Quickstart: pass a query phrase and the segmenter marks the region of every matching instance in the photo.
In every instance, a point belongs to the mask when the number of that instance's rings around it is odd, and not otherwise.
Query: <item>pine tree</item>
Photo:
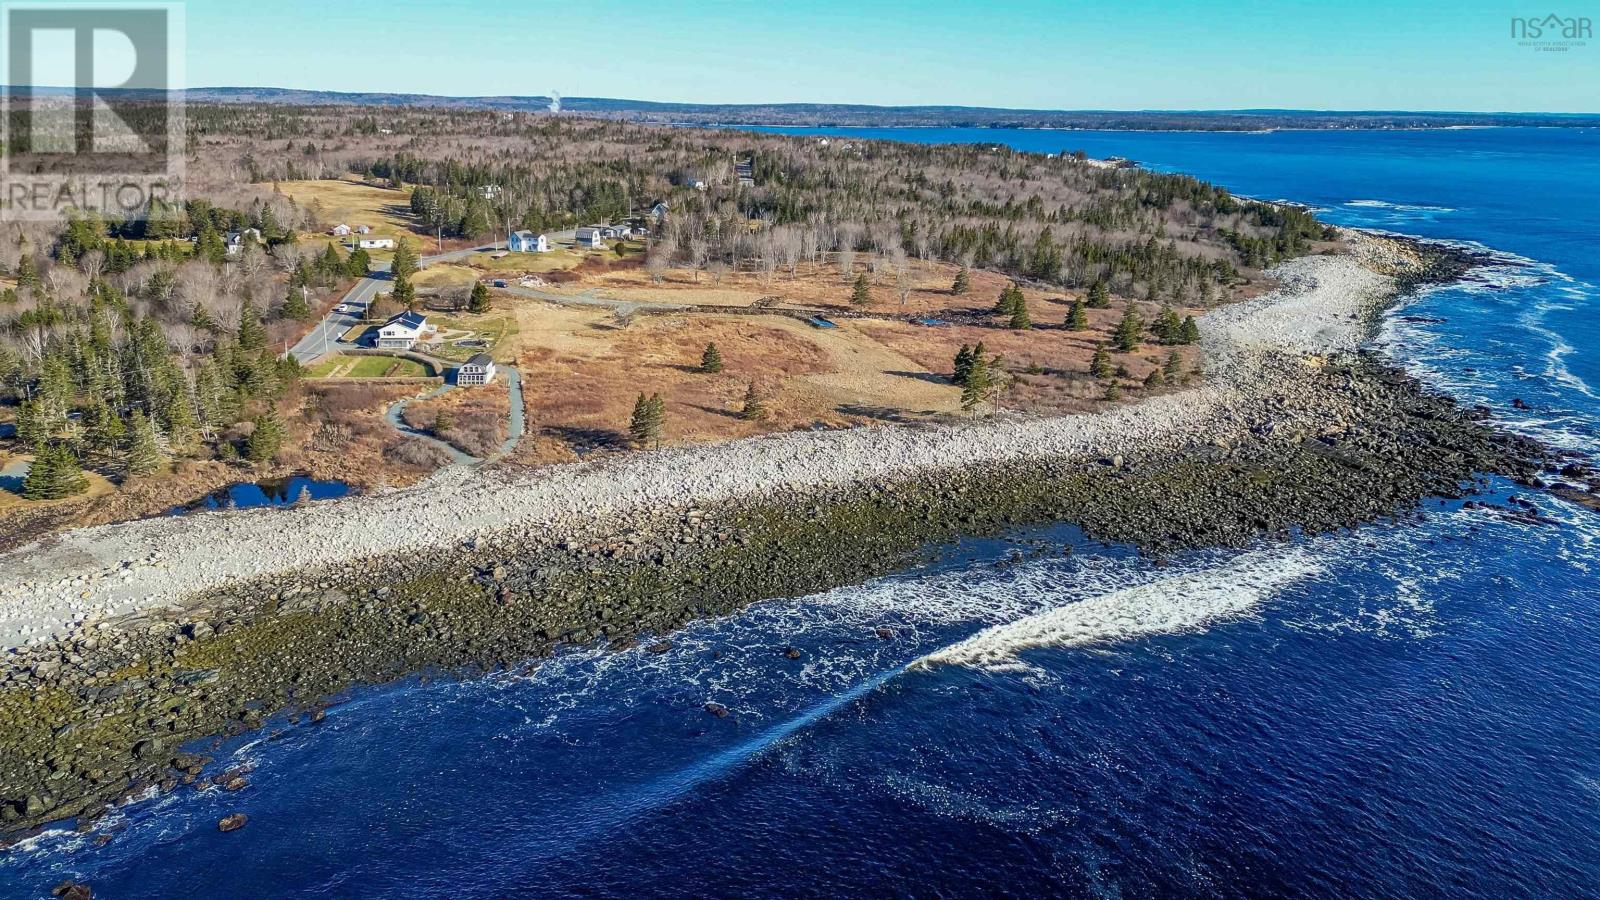
[[[1181,330],[1181,338],[1180,342],[1184,344],[1192,344],[1198,342],[1200,338],[1200,333],[1197,322],[1192,315],[1185,318],[1182,323]]]
[[[1153,369],[1143,380],[1143,384],[1146,389],[1155,389],[1164,386],[1166,382],[1162,368]]]
[[[22,489],[23,497],[32,500],[53,500],[72,496],[87,490],[88,482],[76,457],[64,444],[45,444],[39,446]]]
[[[1098,345],[1095,351],[1090,364],[1090,374],[1097,379],[1102,379],[1110,377],[1114,370],[1110,357],[1104,345]]]
[[[1091,287],[1088,295],[1087,304],[1088,308],[1103,309],[1111,307],[1109,289],[1104,281],[1098,280]]]
[[[415,250],[409,239],[400,239],[397,244],[390,269],[391,273],[398,279],[403,277],[408,279],[418,271],[419,261]]]
[[[1131,301],[1126,306],[1125,312],[1114,333],[1114,342],[1117,349],[1121,352],[1131,352],[1137,349],[1143,329],[1142,321]]]
[[[265,346],[267,338],[265,329],[259,313],[251,300],[246,299],[240,314],[240,321],[236,339],[239,349],[249,351],[258,350]]]
[[[1065,323],[1066,330],[1075,331],[1081,331],[1088,329],[1088,320],[1084,301],[1076,298],[1071,305]]]
[[[152,474],[162,469],[167,463],[154,422],[143,414],[143,410],[134,410],[129,419],[128,427],[130,442],[125,461],[127,472],[133,476],[142,476]]]
[[[345,261],[345,274],[352,277],[365,278],[371,273],[371,257],[367,250],[358,247],[349,254]]]
[[[282,316],[302,322],[311,318],[313,314],[302,289],[291,287],[286,296],[282,309]]]
[[[1014,300],[1009,328],[1013,330],[1027,330],[1033,328],[1025,300],[1021,297],[1020,293]]]
[[[469,303],[469,311],[475,314],[488,313],[491,307],[489,290],[482,282],[478,282],[473,285]]]
[[[1182,342],[1183,334],[1183,323],[1171,305],[1163,307],[1152,329],[1160,341],[1165,344],[1177,344]]]
[[[756,390],[755,384],[752,380],[748,385],[740,415],[741,418],[747,421],[759,421],[765,418],[767,414],[765,404]]]
[[[245,456],[249,461],[259,463],[268,461],[278,453],[284,439],[284,428],[275,411],[270,406],[267,411],[254,419],[254,428],[246,443]]]
[[[629,430],[634,443],[641,447],[652,445],[659,448],[665,417],[665,404],[659,394],[654,394],[648,397],[641,392],[638,397],[635,404]]]
[[[414,285],[410,281],[409,276],[397,275],[393,278],[390,297],[395,304],[406,309],[412,309],[416,301],[416,294]]]
[[[1123,393],[1120,383],[1115,380],[1108,382],[1105,390],[1104,399],[1108,401],[1115,402],[1121,400]]]
[[[872,304],[873,300],[867,275],[864,271],[858,275],[854,283],[850,302],[853,306],[864,307]]]
[[[952,293],[959,296],[968,293],[970,289],[970,275],[967,266],[962,266],[955,277],[951,289]]]
[[[705,374],[713,374],[721,372],[723,368],[723,361],[719,350],[714,342],[707,344],[702,354],[699,371]]]
[[[967,381],[973,366],[973,352],[970,346],[963,344],[955,356],[952,379],[952,383],[956,385],[964,385]]]
[[[1181,367],[1182,363],[1181,358],[1177,351],[1172,351],[1169,354],[1163,366],[1163,371],[1164,375],[1167,380],[1173,380],[1177,379],[1181,372]]]
[[[37,264],[32,253],[24,244],[22,248],[22,253],[17,272],[17,279],[18,287],[37,290],[43,287]]]
[[[1001,291],[994,309],[995,314],[1005,316],[1013,315],[1017,306],[1022,300],[1022,295],[1019,287],[1014,283],[1010,283]]]
[[[970,370],[964,384],[961,399],[961,406],[963,410],[973,414],[986,398],[992,384],[992,378],[989,361],[980,354],[974,354]]]

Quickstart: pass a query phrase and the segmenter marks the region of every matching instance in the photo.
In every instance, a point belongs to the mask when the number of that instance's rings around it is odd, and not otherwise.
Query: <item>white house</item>
[[[350,225],[340,223],[329,230],[330,235],[340,237],[352,235],[352,229]]]
[[[246,242],[258,244],[262,243],[262,236],[260,230],[249,228],[243,231],[229,232],[226,236],[225,241],[226,253],[231,256],[242,253]]]
[[[394,249],[396,246],[396,240],[385,238],[363,238],[358,241],[359,248],[368,250],[377,249]]]
[[[536,234],[527,230],[520,230],[511,234],[508,241],[508,250],[512,252],[527,253],[543,253],[549,251],[548,237],[543,234]]]
[[[576,228],[575,237],[576,246],[597,249],[604,249],[604,236],[601,228],[592,226]]]
[[[426,317],[419,313],[407,311],[394,316],[379,329],[376,346],[381,349],[410,350],[422,336],[427,327]]]
[[[495,375],[496,366],[491,356],[487,353],[479,353],[474,355],[456,370],[456,385],[461,386],[470,386],[487,384]]]
[[[355,232],[359,234],[367,234],[371,232],[371,227],[364,224],[360,224],[355,227]]]

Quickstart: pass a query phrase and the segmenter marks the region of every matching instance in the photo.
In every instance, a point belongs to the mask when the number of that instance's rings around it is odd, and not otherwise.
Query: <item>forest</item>
[[[116,221],[83,213],[53,226],[12,223],[0,226],[0,273],[11,285],[0,294],[0,404],[11,408],[15,444],[38,456],[24,493],[46,499],[81,490],[81,466],[126,479],[156,472],[176,456],[253,461],[270,460],[285,436],[278,403],[299,375],[280,351],[367,266],[320,237],[322,211],[297,206],[276,183],[360,175],[407,192],[417,232],[475,241],[518,228],[540,231],[629,218],[649,223],[647,268],[686,267],[712,278],[733,270],[767,273],[830,259],[892,277],[915,258],[989,269],[1039,285],[1106,290],[1130,298],[1191,306],[1210,305],[1261,279],[1261,270],[1330,236],[1308,211],[1242,200],[1204,181],[1060,155],[1027,154],[992,145],[929,146],[647,126],[545,113],[443,109],[213,105],[190,108],[188,202]]]

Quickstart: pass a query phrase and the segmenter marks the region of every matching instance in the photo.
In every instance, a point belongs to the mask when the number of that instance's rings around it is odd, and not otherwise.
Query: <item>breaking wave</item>
[[[996,670],[1024,668],[1018,654],[1031,649],[1077,647],[1122,641],[1148,636],[1194,631],[1219,620],[1235,618],[1246,614],[1287,585],[1323,573],[1324,567],[1303,549],[1248,551],[1223,567],[1185,573],[1122,589],[989,628],[913,662],[912,669],[951,665]]]

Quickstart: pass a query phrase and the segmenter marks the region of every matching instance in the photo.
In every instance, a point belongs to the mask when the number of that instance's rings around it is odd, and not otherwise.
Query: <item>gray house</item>
[[[587,226],[576,229],[575,236],[575,242],[577,246],[593,249],[604,249],[604,241],[605,237],[602,228],[594,226]]]
[[[456,370],[456,385],[461,386],[485,385],[493,379],[496,367],[492,357],[487,353],[479,353],[474,355]]]

